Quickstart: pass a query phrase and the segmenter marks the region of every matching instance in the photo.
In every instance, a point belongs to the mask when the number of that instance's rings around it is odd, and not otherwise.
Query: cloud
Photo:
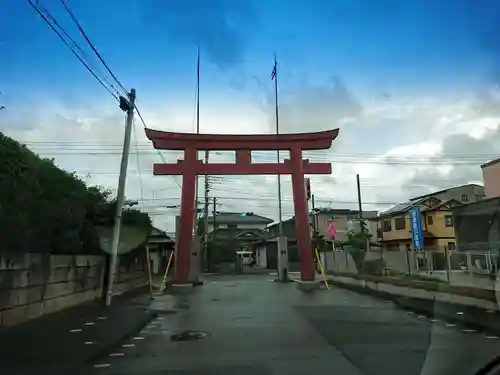
[[[360,102],[348,89],[340,77],[333,76],[329,81],[321,84],[305,81],[283,85],[279,92],[279,123],[280,133],[290,133],[313,132],[337,128],[344,122],[350,119],[356,118],[363,113],[363,108]],[[260,106],[261,110],[268,116],[268,122],[269,132],[275,132],[276,125],[274,92],[269,91]]]
[[[312,161],[332,162],[332,176],[309,176],[317,207],[357,208],[356,174],[360,175],[362,191],[363,208],[383,210],[410,197],[453,185],[480,180],[480,164],[500,153],[500,137],[497,126],[500,118],[474,110],[479,99],[452,101],[437,97],[393,98],[389,101],[353,93],[339,78],[323,84],[301,84],[284,91],[281,109],[282,132],[319,130],[340,127],[340,134],[331,150],[307,152],[305,156]],[[87,105],[79,107],[45,100],[37,105],[30,103],[16,109],[16,117],[0,115],[0,129],[13,138],[26,142],[29,147],[43,156],[54,157],[59,167],[78,172],[89,184],[99,184],[116,191],[124,127],[124,115],[113,106],[94,104],[90,113]],[[169,176],[152,176],[152,165],[163,160],[174,162],[182,156],[177,151],[162,151],[160,156],[145,137],[141,124],[137,120],[129,162],[126,198],[141,200],[140,208],[150,213],[158,227],[173,231],[174,216],[179,214],[180,190],[177,184],[182,182],[180,177],[175,180]],[[276,219],[278,211],[276,176],[220,176],[210,178],[211,197],[218,197],[218,209],[228,211],[250,211]],[[202,131],[209,133],[272,133],[275,115],[267,109],[233,101],[202,103]],[[167,106],[155,106],[144,103],[140,109],[150,128],[186,132],[194,132],[194,114],[192,103],[173,103]],[[293,196],[290,176],[282,176],[283,213],[285,218],[293,215]],[[234,161],[234,153],[211,151],[210,160],[216,163]],[[257,162],[276,160],[275,152],[255,152],[254,157]],[[203,199],[203,179],[199,179],[199,200]]]
[[[440,190],[447,187],[454,186],[466,183],[482,183],[482,174],[480,165],[500,155],[500,128],[498,128],[500,118],[496,118],[496,122],[497,126],[494,130],[488,129],[482,133],[480,137],[475,137],[468,134],[453,134],[446,137],[441,140],[441,150],[437,153],[428,159],[428,166],[423,167],[416,169],[412,176],[403,184],[403,189],[407,191],[412,195],[420,195],[435,190]],[[472,134],[475,129],[471,129]]]
[[[229,0],[214,0],[207,2],[196,0],[170,0],[166,3],[160,0],[148,0],[148,5],[145,13],[148,24],[154,25],[171,40],[183,44],[199,46],[203,49],[208,59],[222,69],[232,68],[241,63],[248,47],[251,42],[252,29],[257,26],[258,18],[258,12],[252,0],[240,0],[236,2]]]

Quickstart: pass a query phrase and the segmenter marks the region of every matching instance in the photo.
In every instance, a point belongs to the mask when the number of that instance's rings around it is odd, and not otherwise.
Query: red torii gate
[[[179,230],[177,237],[174,276],[174,284],[188,284],[191,250],[193,238],[194,216],[196,212],[195,193],[197,175],[234,175],[291,174],[294,200],[296,232],[299,251],[301,276],[301,281],[314,281],[315,273],[308,218],[308,210],[304,182],[304,174],[331,174],[331,163],[312,163],[302,159],[302,150],[321,150],[330,148],[332,142],[338,135],[339,129],[313,133],[269,135],[265,134],[253,135],[232,135],[179,133],[145,129],[147,137],[151,140],[155,149],[184,151],[184,160],[179,160],[175,163],[153,164],[153,175],[183,175],[182,186]],[[197,158],[197,150],[227,150],[236,151],[236,163],[205,164]],[[251,150],[263,150],[267,151],[286,150],[290,151],[290,158],[281,163],[252,163]]]

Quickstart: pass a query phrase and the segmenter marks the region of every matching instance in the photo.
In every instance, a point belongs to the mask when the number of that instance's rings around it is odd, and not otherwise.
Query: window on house
[[[396,230],[400,230],[405,229],[405,217],[400,217],[395,219],[395,228]]]
[[[448,227],[453,227],[453,219],[452,215],[446,215],[445,218],[445,226]]]
[[[390,232],[392,229],[391,220],[386,220],[382,222],[382,228],[383,232]]]
[[[476,200],[478,201],[484,198],[486,196],[484,195],[476,195]]]
[[[236,229],[238,228],[237,224],[227,224],[227,228],[230,229]]]
[[[468,200],[468,196],[465,194],[463,194],[461,198],[463,200],[461,201],[467,202]]]
[[[456,244],[453,242],[448,242],[448,250],[456,250]]]
[[[427,216],[427,224],[429,225],[433,225],[433,217],[431,216]]]

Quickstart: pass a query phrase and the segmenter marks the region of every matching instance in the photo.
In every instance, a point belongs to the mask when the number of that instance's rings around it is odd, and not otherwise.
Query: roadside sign
[[[419,206],[413,208],[410,212],[410,225],[412,237],[412,246],[415,251],[419,251],[423,250],[424,246],[424,238],[422,228],[420,208]]]
[[[329,237],[333,238],[335,237],[337,233],[336,222],[332,220],[327,222],[327,233]]]

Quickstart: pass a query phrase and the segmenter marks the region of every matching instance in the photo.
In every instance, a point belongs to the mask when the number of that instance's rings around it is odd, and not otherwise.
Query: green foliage
[[[114,206],[113,202],[108,202],[110,192],[98,187],[88,187],[74,174],[58,168],[52,159],[41,158],[27,148],[0,132],[0,250],[21,252],[64,253],[100,253],[95,232],[95,225],[112,221],[114,211],[110,206]],[[125,210],[124,215],[124,223],[138,223],[151,225],[149,216],[136,210]]]
[[[312,238],[312,242],[313,250],[318,250],[318,252],[324,252],[326,248],[326,241],[325,236],[316,231],[314,231],[313,234]]]
[[[351,231],[347,233],[347,235],[348,240],[346,241],[346,245],[350,246],[355,249],[361,250],[365,250],[366,245],[367,241],[369,241],[372,236],[371,234],[370,234],[366,231],[357,232],[353,231]]]

